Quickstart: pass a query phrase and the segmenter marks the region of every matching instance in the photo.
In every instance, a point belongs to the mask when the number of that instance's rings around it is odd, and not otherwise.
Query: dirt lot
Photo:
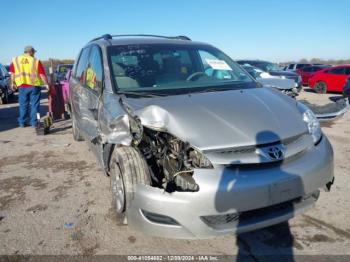
[[[229,236],[208,240],[170,240],[145,236],[141,233],[132,231],[126,227],[116,225],[110,207],[109,179],[103,175],[85,142],[73,142],[70,121],[56,122],[53,132],[46,136],[36,136],[32,128],[17,128],[16,122],[18,107],[16,103],[0,106],[0,254],[134,254],[211,254],[215,255],[228,254],[245,254],[254,256],[258,254],[350,254],[350,178],[349,174],[350,164],[350,112],[331,125],[325,125],[322,130],[329,138],[335,150],[335,184],[330,193],[322,192],[316,208],[304,215],[294,218],[290,222],[239,236]],[[303,91],[302,96],[312,101],[327,102],[329,95],[318,95]],[[47,111],[47,101],[42,99],[42,112]]]

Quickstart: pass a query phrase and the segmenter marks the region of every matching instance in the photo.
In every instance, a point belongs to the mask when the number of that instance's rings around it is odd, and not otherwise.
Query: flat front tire
[[[133,199],[138,184],[150,185],[151,183],[149,168],[143,156],[133,147],[119,147],[114,149],[110,162],[110,182],[112,197],[112,206],[118,224],[127,225],[127,220],[126,213]]]

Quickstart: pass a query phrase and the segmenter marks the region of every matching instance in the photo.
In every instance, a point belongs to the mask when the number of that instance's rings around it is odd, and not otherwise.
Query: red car
[[[340,66],[336,66],[329,68],[327,68],[315,73],[309,80],[309,87],[314,89],[317,93],[325,93],[329,91],[332,92],[343,92],[343,88],[346,82],[347,77],[350,75],[350,65],[338,65]]]
[[[301,76],[302,80],[302,85],[308,85],[309,81],[309,78],[315,74],[316,72],[320,71],[329,67],[330,66],[322,65],[314,65],[312,66],[307,66],[303,68],[295,70],[295,72]]]

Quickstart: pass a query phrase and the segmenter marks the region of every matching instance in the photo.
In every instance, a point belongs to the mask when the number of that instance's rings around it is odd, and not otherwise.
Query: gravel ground
[[[324,124],[323,130],[333,144],[335,155],[335,183],[330,193],[322,192],[316,207],[311,211],[295,218],[286,223],[238,236],[233,235],[207,240],[171,240],[146,236],[139,232],[134,232],[124,226],[117,226],[110,207],[109,179],[103,175],[94,157],[84,142],[73,142],[70,121],[56,122],[51,134],[44,136],[37,136],[31,127],[19,129],[16,124],[18,106],[15,102],[7,105],[0,105],[0,254],[68,255],[77,254],[89,255],[130,254],[192,254],[230,255],[245,254],[254,257],[261,254],[292,254],[296,255],[323,254],[350,254],[350,179],[348,172],[350,165],[350,112],[346,113],[344,117],[331,124]],[[320,95],[304,91],[299,98],[322,104],[326,103],[331,95]],[[47,111],[47,99],[42,99],[42,112]]]

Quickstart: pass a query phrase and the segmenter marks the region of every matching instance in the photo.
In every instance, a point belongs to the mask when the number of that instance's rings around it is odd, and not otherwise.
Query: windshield
[[[265,71],[263,71],[255,67],[248,65],[243,65],[242,67],[252,76],[256,79],[259,78],[261,78],[261,74]]]
[[[113,46],[108,47],[108,58],[111,70],[112,78],[118,91],[160,91],[164,92],[172,90],[194,92],[213,87],[225,89],[256,87],[256,84],[248,74],[243,70],[239,66],[223,53],[215,48],[203,45],[197,46],[193,45],[175,44],[143,44],[139,45]]]

